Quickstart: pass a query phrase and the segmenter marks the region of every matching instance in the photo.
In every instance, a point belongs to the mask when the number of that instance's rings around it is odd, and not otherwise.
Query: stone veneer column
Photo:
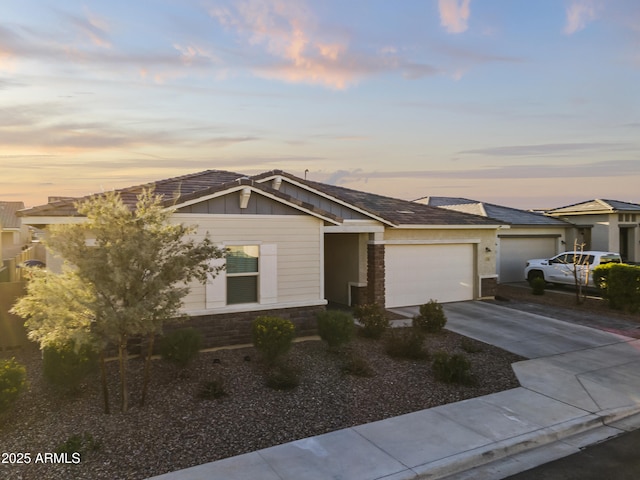
[[[480,296],[483,298],[487,298],[495,297],[497,293],[497,277],[487,277],[481,278],[480,285],[480,291],[481,289]]]
[[[369,303],[376,303],[384,307],[385,305],[385,248],[384,244],[377,244],[370,241],[367,246],[367,295]]]

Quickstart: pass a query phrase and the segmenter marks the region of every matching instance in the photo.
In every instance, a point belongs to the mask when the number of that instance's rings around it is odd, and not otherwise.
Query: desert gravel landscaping
[[[521,357],[447,331],[428,336],[425,344],[430,352],[464,353],[471,361],[475,384],[471,386],[449,385],[434,380],[430,361],[395,360],[388,356],[381,341],[356,338],[346,349],[367,359],[374,372],[373,377],[357,377],[342,372],[346,352],[330,352],[323,342],[315,340],[296,343],[288,355],[288,361],[300,370],[300,385],[291,391],[277,391],[265,387],[264,368],[253,348],[202,352],[191,366],[183,371],[161,360],[153,361],[153,376],[148,404],[142,408],[135,406],[141,385],[142,360],[130,360],[131,407],[128,413],[103,414],[97,374],[85,383],[80,394],[72,398],[53,394],[40,376],[40,355],[37,350],[15,354],[16,358],[27,366],[29,386],[12,412],[0,417],[0,443],[2,452],[30,452],[31,464],[0,464],[0,479],[141,479],[303,438],[465,399],[492,393],[519,386],[510,366]],[[80,464],[35,463],[37,453],[53,452],[74,434],[83,438],[83,454]],[[203,382],[222,379],[226,396],[213,400],[198,398]],[[117,408],[117,361],[108,364],[112,410]]]

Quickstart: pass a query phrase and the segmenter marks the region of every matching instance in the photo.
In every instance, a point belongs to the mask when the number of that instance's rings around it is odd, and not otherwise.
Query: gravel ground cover
[[[342,353],[330,352],[324,343],[314,340],[296,343],[288,355],[288,361],[299,369],[301,382],[298,387],[290,391],[276,391],[265,387],[264,367],[252,348],[202,352],[191,366],[183,371],[161,360],[154,360],[149,400],[143,409],[136,405],[141,384],[142,360],[130,360],[131,409],[126,413],[103,414],[98,376],[89,379],[76,397],[54,395],[41,378],[39,351],[15,353],[16,359],[27,365],[29,386],[14,410],[0,417],[0,453],[30,453],[31,464],[0,463],[0,479],[140,479],[331,431],[517,387],[517,382],[510,365],[522,358],[491,346],[448,332],[429,336],[425,344],[430,352],[464,353],[470,359],[476,384],[470,386],[448,385],[434,380],[430,361],[395,360],[386,355],[382,341],[357,338]],[[43,463],[45,453],[53,452],[73,434],[84,438],[80,463]],[[369,378],[344,374],[342,367],[347,353],[354,353],[366,359],[375,373]],[[198,398],[203,382],[222,379],[226,396],[215,401]],[[118,410],[117,362],[109,362],[108,369],[112,410]],[[478,347],[472,354],[465,351],[470,346]]]
[[[611,309],[604,300],[591,291],[585,302],[577,306],[573,287],[564,286],[547,288],[544,295],[532,295],[530,287],[522,285],[499,285],[496,303],[500,305],[553,318],[636,338],[640,338],[640,313],[633,314]]]

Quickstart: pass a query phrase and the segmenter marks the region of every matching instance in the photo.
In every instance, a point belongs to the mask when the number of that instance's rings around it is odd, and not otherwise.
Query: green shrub
[[[379,305],[374,303],[375,304],[367,304],[359,305],[354,308],[354,315],[362,326],[362,335],[369,338],[379,339],[389,326],[389,321],[383,308]]]
[[[544,295],[546,286],[546,283],[543,277],[537,277],[533,279],[532,279],[530,283],[530,285],[532,289],[532,294],[535,295]]]
[[[348,343],[352,338],[354,330],[354,321],[352,316],[348,313],[341,311],[331,310],[321,312],[317,315],[318,333],[321,338],[328,343],[329,347],[336,347]]]
[[[430,333],[436,333],[441,331],[445,326],[447,319],[442,306],[435,300],[430,300],[428,303],[424,304],[419,307],[419,314],[413,318],[413,325],[423,331]]]
[[[45,347],[43,350],[43,377],[54,387],[68,393],[73,393],[77,391],[81,382],[88,374],[93,372],[97,369],[98,361],[98,354],[90,347],[85,345],[76,350],[73,343],[68,343],[63,345]]]
[[[224,397],[228,395],[224,387],[224,382],[220,379],[215,379],[210,381],[203,383],[198,394],[199,398],[208,400],[217,399]]]
[[[184,369],[198,354],[202,344],[202,336],[199,332],[192,328],[185,328],[169,333],[161,339],[159,348],[161,356],[164,360],[168,361]]]
[[[374,371],[365,358],[355,354],[351,354],[346,358],[344,363],[342,367],[342,372],[352,375],[362,377],[370,377],[374,375]]]
[[[22,390],[26,387],[26,368],[17,362],[13,358],[9,360],[0,360],[0,413],[7,411],[17,399]]]
[[[425,337],[423,332],[419,329],[415,327],[410,328],[392,329],[386,339],[386,351],[388,355],[397,358],[403,358],[415,360],[420,360],[428,358],[429,354],[425,349],[423,345]]]
[[[432,365],[435,376],[438,380],[448,383],[471,384],[472,382],[470,371],[471,366],[469,361],[463,354],[456,354],[450,355],[445,352],[436,352],[434,355],[434,360]]]
[[[292,321],[278,317],[262,316],[254,320],[252,328],[252,333],[253,343],[256,348],[263,356],[266,362],[271,365],[275,363],[277,359],[291,348],[292,342],[295,337],[295,328]]]
[[[273,367],[267,372],[266,379],[266,386],[275,390],[291,390],[297,387],[300,382],[298,369],[287,364],[279,363]]]
[[[640,266],[635,266],[623,264],[609,264],[604,266],[600,266],[594,269],[594,282],[603,292],[611,308],[623,310],[633,313],[640,311]]]
[[[608,263],[599,265],[593,269],[591,274],[593,279],[594,284],[602,294],[603,298],[606,298],[607,294],[608,286],[608,278],[611,268],[617,263]]]
[[[71,455],[75,453],[79,453],[83,457],[86,453],[99,450],[100,446],[100,443],[94,439],[92,435],[88,433],[83,433],[82,435],[76,434],[72,435],[55,449],[55,453],[59,454],[64,453]]]

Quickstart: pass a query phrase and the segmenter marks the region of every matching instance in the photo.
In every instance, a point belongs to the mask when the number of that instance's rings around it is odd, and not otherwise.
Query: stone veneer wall
[[[355,306],[365,304],[368,302],[368,287],[364,286],[360,287],[361,286],[355,286],[351,285],[351,306]]]
[[[481,293],[481,297],[494,297],[497,293],[497,278],[493,277],[494,278],[482,278],[480,287]]]
[[[324,306],[311,306],[294,308],[257,311],[236,313],[195,316],[182,323],[165,327],[165,333],[182,328],[193,327],[203,335],[203,348],[207,348],[252,343],[251,334],[251,325],[257,316],[276,316],[290,320],[295,324],[297,336],[317,335],[316,313],[326,310]]]
[[[367,245],[367,295],[369,303],[376,303],[384,307],[386,298],[385,295],[385,246],[380,244],[370,244]]]

